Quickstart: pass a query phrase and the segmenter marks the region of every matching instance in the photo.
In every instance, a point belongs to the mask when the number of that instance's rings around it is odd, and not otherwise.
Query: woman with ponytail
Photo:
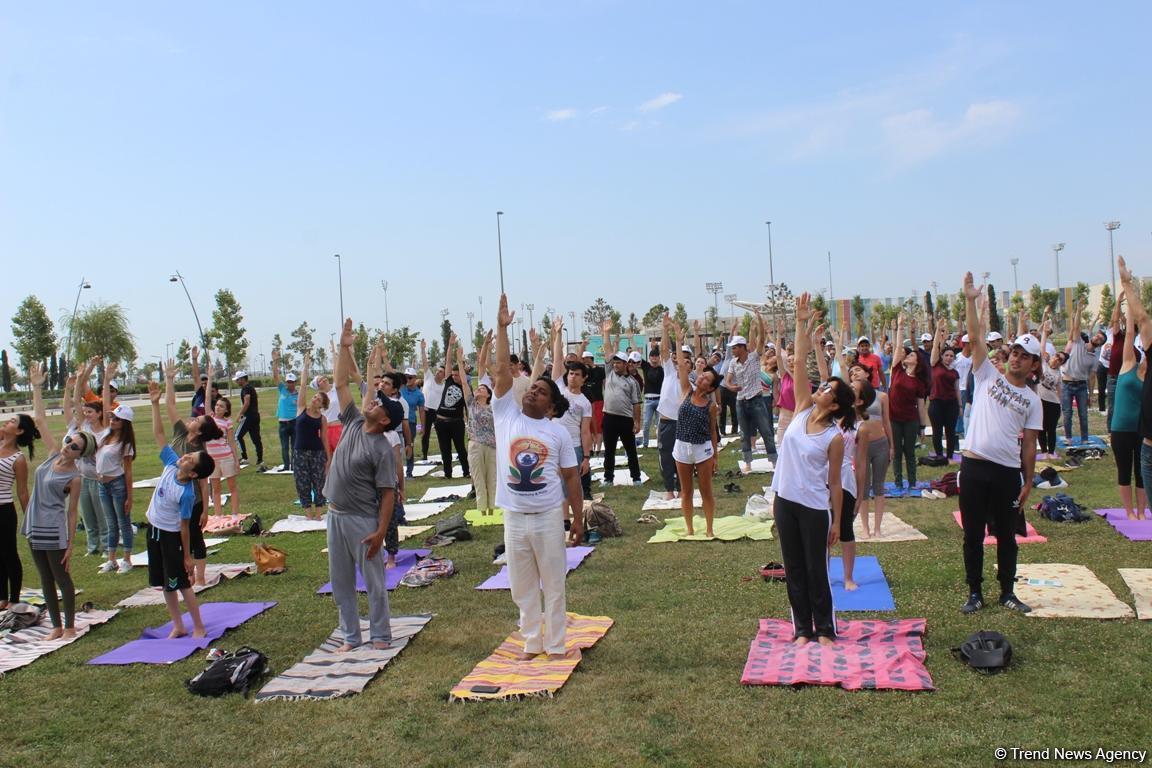
[[[14,487],[22,509],[26,511],[29,504],[28,461],[21,449],[28,448],[28,459],[34,455],[34,442],[39,436],[34,420],[24,413],[11,418],[0,427],[0,610],[19,602],[22,585],[23,570],[17,546],[17,516],[13,493]]]

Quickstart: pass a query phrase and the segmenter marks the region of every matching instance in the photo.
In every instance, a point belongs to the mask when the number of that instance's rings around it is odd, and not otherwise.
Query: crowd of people
[[[607,322],[600,333],[601,365],[585,340],[572,348],[564,342],[563,318],[554,319],[547,340],[532,330],[528,360],[511,353],[506,332],[514,317],[502,295],[495,330],[486,336],[470,368],[462,345],[451,335],[443,359],[432,364],[422,341],[419,368],[394,369],[380,340],[371,349],[363,375],[351,351],[356,338],[349,319],[333,347],[334,373],[313,376],[308,355],[298,376],[272,355],[281,465],[270,471],[292,471],[302,513],[327,520],[330,573],[346,649],[362,644],[356,601],[357,570],[370,596],[370,642],[380,648],[391,644],[385,572],[395,562],[406,480],[412,478],[417,452],[426,460],[434,430],[444,476],[469,478],[480,515],[503,511],[509,574],[527,655],[563,655],[565,545],[583,541],[583,507],[592,497],[592,462],[602,454],[602,486],[616,485],[617,447],[622,447],[631,483],[642,483],[638,451],[655,435],[665,499],[679,499],[688,534],[695,535],[696,511],[703,512],[705,537],[712,538],[720,438],[740,435],[739,474],[750,473],[758,444],[773,464],[772,497],[797,642],[831,643],[836,633],[827,568],[830,546],[842,546],[846,589],[854,590],[855,516],[864,537],[881,536],[889,467],[899,495],[914,492],[921,461],[940,467],[960,457],[960,501],[968,613],[981,609],[985,528],[997,531],[999,602],[1009,610],[1030,611],[1015,595],[1016,544],[1038,452],[1054,455],[1061,416],[1066,440],[1088,441],[1089,382],[1095,380],[1099,409],[1107,412],[1122,504],[1134,520],[1145,516],[1144,484],[1152,480],[1152,404],[1141,343],[1152,330],[1131,275],[1120,258],[1122,293],[1109,322],[1082,335],[1078,307],[1064,349],[1055,349],[1050,315],[1034,329],[1022,322],[1010,342],[987,328],[985,298],[968,273],[964,278],[965,327],[954,329],[944,319],[920,329],[903,313],[877,342],[826,328],[806,293],[796,301],[793,333],[753,312],[747,336],[730,335],[711,348],[702,345],[699,323],[690,330],[666,315],[647,349],[623,348]],[[63,406],[69,426],[59,442],[48,425],[42,397],[43,369],[30,371],[35,414],[12,417],[0,430],[0,569],[5,580],[0,608],[19,600],[23,572],[16,544],[17,500],[56,636],[74,634],[75,593],[69,569],[79,520],[83,520],[88,554],[103,557],[102,573],[132,570],[132,485],[137,446],[132,408],[116,402],[115,363],[106,364],[99,395],[87,386],[100,360],[90,360],[66,382]],[[164,368],[165,387],[149,384],[153,431],[164,468],[148,508],[149,583],[162,588],[179,635],[178,596],[193,615],[192,633],[202,633],[193,587],[204,583],[206,508],[224,514],[224,486],[233,521],[243,508],[235,477],[248,462],[250,437],[258,470],[265,471],[258,393],[245,371],[238,371],[239,409],[198,369],[199,349],[191,349],[192,377],[200,382],[186,418],[177,413],[174,361]],[[29,482],[29,464],[38,440],[49,454]],[[931,428],[932,452],[920,457],[927,427]]]

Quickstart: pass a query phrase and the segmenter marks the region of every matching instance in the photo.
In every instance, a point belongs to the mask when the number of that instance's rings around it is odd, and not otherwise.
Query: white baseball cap
[[[1015,339],[1012,345],[1014,347],[1019,346],[1027,353],[1035,357],[1041,356],[1041,346],[1039,340],[1034,336],[1030,334],[1024,334]]]
[[[864,343],[871,345],[870,339],[866,336],[859,336],[857,343],[858,345]]]
[[[965,334],[960,338],[960,342],[964,344],[970,343],[969,334]]]
[[[695,351],[694,350],[690,345],[682,345],[681,350],[683,352],[691,354]]]
[[[629,356],[629,361],[632,362],[637,363],[642,361],[642,355],[637,351],[633,351]]]
[[[131,422],[134,418],[134,412],[131,407],[122,404],[113,410],[112,415],[121,420]]]
[[[728,347],[733,347],[738,345],[742,345],[747,346],[748,343],[746,338],[739,335],[735,335],[727,344]]]
[[[417,371],[411,367],[409,367],[404,369],[405,376],[413,377],[417,375]]]
[[[590,351],[587,350],[582,353],[582,358],[590,358],[594,359],[595,357],[594,353]]]
[[[825,348],[835,348],[836,346],[835,342],[833,340],[829,339],[824,344]]]
[[[292,373],[288,373],[285,377],[285,382],[296,382],[297,378],[296,374]]]
[[[614,354],[612,359],[615,361],[618,360],[623,362],[627,362],[628,358],[626,354],[618,351]]]
[[[234,374],[233,379],[235,381],[248,377],[248,373],[243,370],[239,370]]]
[[[992,331],[987,334],[986,341],[988,342],[997,341],[1001,341],[1003,338],[1000,332]]]

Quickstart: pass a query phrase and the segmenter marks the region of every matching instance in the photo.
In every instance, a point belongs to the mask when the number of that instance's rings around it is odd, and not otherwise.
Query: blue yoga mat
[[[1082,442],[1078,436],[1073,437],[1071,441],[1066,440],[1062,435],[1057,437],[1057,445],[1058,449],[1066,449],[1069,447],[1082,447],[1097,448],[1105,450],[1109,449],[1108,444],[1104,441],[1102,437],[1095,435],[1090,435],[1086,442]]]
[[[854,578],[859,588],[850,592],[844,588],[843,560],[839,557],[832,558],[829,567],[829,576],[832,586],[833,603],[835,611],[896,611],[895,601],[876,556],[858,556],[855,561]]]

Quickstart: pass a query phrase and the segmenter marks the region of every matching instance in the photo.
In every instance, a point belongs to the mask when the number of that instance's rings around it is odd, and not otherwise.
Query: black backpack
[[[239,692],[246,697],[251,685],[270,672],[265,654],[247,647],[243,647],[234,652],[226,652],[221,656],[211,661],[205,669],[186,682],[186,686],[190,692],[205,696],[218,696],[233,692]]]
[[[1050,496],[1045,496],[1039,506],[1041,516],[1054,522],[1084,522],[1090,520],[1091,516],[1083,512],[1082,507],[1071,497],[1065,494],[1057,494]]]
[[[242,534],[250,536],[259,536],[263,535],[264,531],[262,526],[262,522],[258,514],[253,514],[248,520],[246,526],[242,526]]]
[[[1010,664],[1012,659],[1012,647],[1008,640],[999,632],[982,630],[969,636],[961,645],[959,649],[953,649],[963,661],[976,670],[990,674],[1000,672]]]

